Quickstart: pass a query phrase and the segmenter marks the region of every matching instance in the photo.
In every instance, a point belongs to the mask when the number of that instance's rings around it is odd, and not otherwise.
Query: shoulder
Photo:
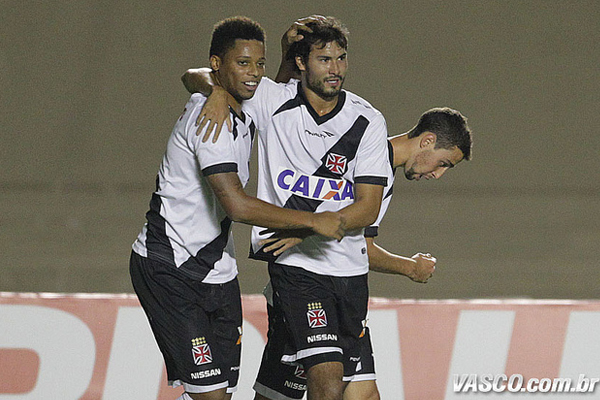
[[[370,102],[359,96],[349,91],[345,91],[346,95],[346,105],[349,107],[355,108],[356,110],[370,119],[384,119],[383,114],[379,110],[372,106]]]

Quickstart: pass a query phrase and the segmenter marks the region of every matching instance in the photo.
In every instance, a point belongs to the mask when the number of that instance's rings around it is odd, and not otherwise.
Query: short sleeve
[[[264,131],[276,109],[280,104],[287,100],[286,96],[288,95],[286,87],[292,83],[296,83],[291,80],[289,84],[277,83],[267,77],[263,77],[253,97],[249,100],[245,100],[242,104],[243,109],[254,121],[259,132]]]
[[[385,186],[388,184],[388,178],[391,174],[391,167],[389,163],[387,139],[387,129],[384,116],[377,112],[369,124],[359,146],[357,154],[357,160],[354,175],[354,182],[380,185]]]
[[[201,171],[204,176],[218,173],[231,172],[238,172],[238,167],[236,154],[233,141],[233,135],[228,129],[226,125],[223,125],[218,139],[216,143],[211,140],[202,143],[202,138],[207,127],[204,127],[202,132],[197,136],[195,124],[188,124],[186,131],[187,141],[197,160]],[[199,111],[191,114],[198,114]]]

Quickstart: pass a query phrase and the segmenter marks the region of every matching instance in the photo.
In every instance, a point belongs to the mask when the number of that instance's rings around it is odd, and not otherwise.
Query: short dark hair
[[[209,54],[209,56],[216,55],[222,59],[226,52],[235,46],[235,39],[250,40],[256,40],[264,43],[266,39],[266,35],[260,24],[244,16],[235,16],[223,20],[217,23],[214,27]]]
[[[456,146],[460,149],[465,160],[470,160],[471,156],[472,142],[472,133],[467,123],[467,119],[459,111],[446,107],[441,108],[434,108],[422,114],[417,124],[408,134],[409,139],[420,135],[424,132],[431,132],[437,135],[435,148],[449,149]]]
[[[308,60],[310,52],[313,45],[324,47],[327,43],[336,42],[342,48],[347,50],[348,46],[348,38],[349,32],[342,22],[334,17],[329,16],[306,24],[307,27],[311,28],[312,33],[302,31],[303,39],[291,45],[286,57],[293,60],[295,57],[300,56],[305,64]]]

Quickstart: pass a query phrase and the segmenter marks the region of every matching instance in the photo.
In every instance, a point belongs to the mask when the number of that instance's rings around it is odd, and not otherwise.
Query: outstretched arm
[[[236,173],[231,172],[208,175],[207,179],[216,195],[219,202],[228,216],[233,221],[275,229],[310,229],[314,232],[324,236],[341,240],[345,233],[344,226],[344,218],[341,214],[332,212],[314,213],[280,208],[251,196],[246,195]]]
[[[418,253],[409,258],[391,253],[374,243],[373,237],[366,238],[367,244],[367,248],[369,259],[369,266],[371,271],[393,274],[398,274],[406,276],[415,282],[424,283],[432,276],[435,270],[436,258],[428,254]]]

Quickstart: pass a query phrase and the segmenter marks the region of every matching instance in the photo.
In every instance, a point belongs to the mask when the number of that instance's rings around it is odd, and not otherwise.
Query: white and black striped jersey
[[[384,117],[365,100],[347,91],[341,91],[336,107],[328,114],[319,116],[311,106],[304,95],[300,82],[294,80],[286,84],[278,84],[264,77],[253,98],[242,105],[256,123],[259,133],[259,174],[257,196],[261,199],[281,207],[307,211],[338,211],[354,202],[354,185],[358,183],[386,185],[390,167],[388,160],[387,131]],[[300,267],[315,273],[334,276],[353,276],[368,273],[368,259],[363,229],[347,233],[341,242],[316,235],[310,236],[300,244],[288,250],[277,258],[278,263]],[[262,229],[253,227],[251,257],[266,260],[274,260],[272,255],[264,253],[257,242],[266,236],[259,233]]]
[[[394,184],[395,171],[393,159],[393,147],[390,141],[388,140],[388,158],[390,165],[390,174],[387,180],[387,185],[384,189],[382,201],[379,213],[377,219],[374,224],[366,228],[364,233],[365,237],[374,237],[378,236],[378,229],[389,207],[393,192]]]
[[[243,186],[249,179],[249,161],[255,128],[253,120],[243,113],[239,116],[231,110],[234,126],[233,133],[224,127],[216,143],[208,142],[202,143],[202,135],[196,135],[195,121],[206,99],[202,94],[194,94],[187,103],[169,138],[166,151],[158,172],[156,190],[153,194],[146,217],[147,221],[132,247],[135,252],[142,256],[172,265],[193,279],[212,284],[225,283],[236,277],[237,271],[230,220],[219,203],[206,178],[212,174],[236,171]]]

